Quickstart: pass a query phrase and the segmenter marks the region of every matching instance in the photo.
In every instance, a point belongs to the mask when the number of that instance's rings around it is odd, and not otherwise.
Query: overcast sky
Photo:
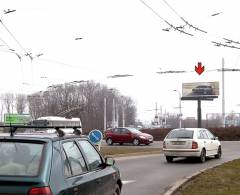
[[[49,85],[77,80],[93,80],[118,89],[122,94],[131,96],[136,102],[138,110],[138,117],[142,120],[152,120],[155,113],[144,110],[154,109],[156,102],[169,112],[177,112],[178,100],[178,93],[174,92],[175,89],[182,92],[182,83],[195,82],[207,82],[220,81],[220,97],[212,102],[202,102],[203,119],[207,113],[221,112],[221,72],[205,72],[200,76],[193,71],[196,64],[201,61],[206,70],[211,70],[221,68],[222,58],[225,58],[225,68],[240,68],[240,50],[228,47],[216,47],[211,41],[225,43],[224,38],[240,41],[240,31],[238,23],[239,15],[239,2],[235,0],[203,0],[199,1],[183,0],[179,1],[175,0],[104,0],[100,1],[94,0],[33,0],[2,0],[0,12],[1,21],[0,26],[0,56],[1,62],[0,93],[11,92],[18,92],[31,93],[35,91],[44,90]],[[226,98],[226,112],[233,110],[240,113],[240,101],[238,89],[240,72],[225,72]],[[196,116],[197,102],[183,101],[183,117]],[[176,26],[185,25],[182,30],[195,36],[187,35],[171,28],[169,32],[161,30],[168,28],[170,24]],[[194,72],[178,74],[157,74],[156,71],[181,70]],[[114,74],[132,74],[132,77],[110,79],[106,77]],[[183,20],[196,27],[208,33],[205,33],[187,25]],[[17,11],[4,15],[4,10],[13,9]],[[25,56],[26,52],[31,53],[33,60]],[[14,49],[21,58],[12,52],[8,49]],[[231,43],[230,45],[240,47],[240,45]],[[79,37],[84,39],[74,40]],[[39,57],[35,56],[44,53]]]

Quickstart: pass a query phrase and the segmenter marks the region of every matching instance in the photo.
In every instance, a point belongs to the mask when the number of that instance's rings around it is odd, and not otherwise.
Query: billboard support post
[[[198,101],[197,113],[198,127],[199,128],[203,127],[202,126],[202,121],[201,108],[201,99],[196,100]]]

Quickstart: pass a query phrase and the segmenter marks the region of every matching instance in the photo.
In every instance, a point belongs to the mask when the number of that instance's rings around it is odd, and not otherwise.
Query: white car
[[[166,158],[167,162],[172,162],[174,157],[198,157],[200,161],[201,162],[205,162],[206,157],[213,156],[218,159],[221,158],[222,153],[221,144],[217,137],[214,136],[208,129],[200,128],[182,128],[178,129],[174,129],[169,132],[165,138],[163,142],[163,152]]]

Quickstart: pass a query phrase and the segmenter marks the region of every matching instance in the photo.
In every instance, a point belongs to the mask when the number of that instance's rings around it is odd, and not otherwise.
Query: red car
[[[112,145],[114,143],[119,143],[120,145],[124,143],[133,143],[133,145],[137,145],[142,144],[148,145],[153,142],[153,136],[149,134],[145,133],[143,133],[140,131],[134,128],[126,127],[118,127],[116,128],[108,129],[104,132],[105,136],[106,142],[108,145]]]

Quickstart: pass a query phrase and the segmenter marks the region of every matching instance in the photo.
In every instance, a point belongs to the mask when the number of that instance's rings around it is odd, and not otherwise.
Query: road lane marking
[[[115,157],[113,158],[117,161],[130,160],[132,160],[142,158],[147,158],[152,157],[163,156],[163,154],[161,153],[159,154],[147,154],[136,156],[125,156],[119,157],[121,156]],[[131,155],[130,153],[129,155]]]
[[[136,180],[126,180],[121,182],[124,184],[127,184],[136,182]]]

